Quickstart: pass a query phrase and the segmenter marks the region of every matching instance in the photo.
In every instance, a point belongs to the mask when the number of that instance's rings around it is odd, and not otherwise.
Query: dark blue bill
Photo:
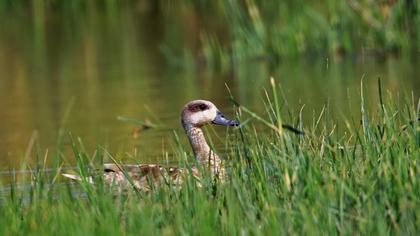
[[[230,120],[224,117],[224,115],[219,111],[218,110],[215,119],[211,122],[214,124],[228,126],[238,126],[239,124],[239,122],[234,120]]]

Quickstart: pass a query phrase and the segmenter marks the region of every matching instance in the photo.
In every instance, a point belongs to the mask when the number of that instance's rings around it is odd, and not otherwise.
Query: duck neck
[[[189,139],[190,144],[192,148],[196,159],[199,164],[204,165],[208,165],[210,168],[212,174],[218,174],[219,176],[224,175],[224,170],[222,162],[218,156],[213,152],[207,143],[202,129],[199,127],[183,124],[184,129]]]

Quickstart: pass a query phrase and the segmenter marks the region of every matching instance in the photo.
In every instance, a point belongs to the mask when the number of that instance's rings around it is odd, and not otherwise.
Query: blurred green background
[[[286,123],[294,124],[296,117],[303,105],[304,126],[309,126],[318,116],[324,104],[328,103],[332,111],[330,118],[338,122],[359,121],[360,83],[363,77],[368,106],[377,103],[377,79],[381,78],[384,88],[396,98],[409,96],[416,102],[420,95],[419,61],[420,47],[419,32],[420,26],[419,1],[407,0],[359,1],[351,0],[307,1],[171,1],[111,0],[95,1],[73,0],[69,1],[49,0],[0,0],[0,169],[21,164],[30,139],[36,131],[36,140],[42,149],[54,149],[60,132],[65,134],[69,131],[76,137],[81,137],[89,151],[99,144],[123,155],[129,153],[144,162],[164,160],[171,149],[172,129],[182,132],[179,127],[179,113],[182,106],[191,99],[209,99],[229,115],[234,116],[226,85],[238,101],[256,111],[263,112],[263,89],[272,75],[280,85],[283,93],[282,104]],[[141,132],[136,139],[132,133],[136,125],[118,121],[119,116],[164,123],[170,129],[159,129]],[[223,132],[224,128],[216,128],[216,133]]]

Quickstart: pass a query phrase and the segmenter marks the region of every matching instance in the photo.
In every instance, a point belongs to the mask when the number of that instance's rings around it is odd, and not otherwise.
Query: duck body
[[[104,164],[103,181],[107,184],[113,185],[121,189],[125,189],[131,186],[140,191],[147,192],[161,184],[174,185],[178,186],[182,184],[187,176],[185,175],[190,175],[199,181],[200,173],[199,169],[204,168],[208,168],[212,177],[222,181],[226,178],[225,170],[223,162],[213,150],[209,146],[206,141],[202,128],[203,126],[211,123],[213,124],[229,126],[238,126],[238,122],[225,118],[212,102],[204,100],[195,100],[186,104],[182,110],[181,115],[181,123],[188,138],[194,154],[197,164],[202,168],[196,168],[199,166],[192,166],[191,168],[167,167],[154,164],[123,165],[111,164]],[[65,177],[76,180],[81,180],[80,176],[68,174],[63,174]],[[87,181],[93,184],[93,178],[89,177]]]
[[[105,183],[113,185],[121,190],[129,188],[131,186],[143,192],[148,192],[162,184],[177,186],[181,185],[184,181],[186,177],[186,173],[191,173],[194,178],[199,178],[197,169],[193,167],[189,170],[184,168],[172,167],[166,167],[154,164],[125,165],[121,166],[114,164],[104,164],[104,170],[103,179]]]

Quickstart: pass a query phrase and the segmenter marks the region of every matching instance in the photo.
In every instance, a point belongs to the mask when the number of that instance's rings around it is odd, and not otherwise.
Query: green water
[[[418,99],[420,94],[419,61],[415,56],[390,56],[378,58],[368,54],[350,55],[340,59],[322,55],[274,62],[270,60],[251,60],[235,64],[230,68],[220,71],[211,70],[202,63],[186,63],[182,52],[188,49],[193,51],[200,47],[200,32],[204,27],[216,30],[223,30],[223,25],[218,25],[216,20],[207,22],[195,22],[195,16],[186,11],[179,13],[169,10],[158,10],[139,4],[134,8],[87,10],[78,15],[46,11],[42,8],[21,8],[1,15],[0,48],[0,169],[17,166],[25,160],[25,153],[33,136],[44,155],[46,150],[54,151],[60,129],[82,139],[87,149],[91,151],[98,145],[104,146],[119,157],[131,157],[144,162],[170,160],[174,136],[172,130],[182,135],[179,119],[180,110],[185,103],[194,99],[209,99],[230,117],[235,115],[226,85],[230,87],[233,95],[239,102],[256,111],[263,112],[264,88],[268,88],[268,80],[272,75],[281,86],[285,99],[282,104],[285,122],[292,124],[303,105],[304,129],[310,129],[325,103],[329,104],[330,118],[339,122],[359,120],[360,82],[363,77],[367,105],[372,113],[378,102],[377,77],[381,78],[385,90],[395,97]],[[131,135],[135,125],[117,120],[118,115],[143,121],[147,119],[165,124],[170,129],[153,129],[141,132],[136,139]],[[221,140],[216,138],[215,145],[222,149]],[[218,127],[215,133],[224,134],[225,129]],[[69,153],[64,154],[70,164],[73,159]],[[63,146],[70,146],[67,137]]]

